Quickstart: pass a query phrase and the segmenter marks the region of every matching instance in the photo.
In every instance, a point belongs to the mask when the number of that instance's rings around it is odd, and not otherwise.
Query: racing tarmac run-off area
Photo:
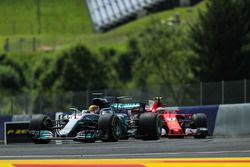
[[[160,140],[152,141],[145,141],[133,139],[125,140],[121,140],[117,142],[106,142],[84,143],[69,141],[52,142],[48,144],[32,144],[34,143],[18,144],[0,145],[0,159],[103,159],[138,158],[205,158],[236,157],[250,157],[250,137],[232,138],[218,138],[196,139],[189,137],[182,139],[175,139],[161,138]]]

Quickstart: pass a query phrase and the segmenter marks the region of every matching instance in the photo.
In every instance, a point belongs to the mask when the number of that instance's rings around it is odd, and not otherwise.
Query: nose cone
[[[180,134],[181,133],[179,129],[174,129],[174,134]]]

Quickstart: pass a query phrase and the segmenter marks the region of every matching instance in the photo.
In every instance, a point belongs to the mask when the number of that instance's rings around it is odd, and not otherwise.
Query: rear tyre
[[[127,131],[127,128],[122,127],[121,130],[121,134],[119,140],[128,140],[129,138]]]
[[[117,142],[119,139],[121,135],[121,127],[119,118],[115,115],[111,114],[103,114],[105,115],[101,115],[98,121],[98,128],[101,132],[101,140],[104,142]]]
[[[123,115],[122,116],[116,115],[119,117],[121,128],[121,134],[119,140],[128,140],[129,139],[128,132],[128,122],[127,124],[128,117]]]
[[[193,114],[192,117],[192,127],[195,129],[203,128],[207,128],[208,127],[207,120],[207,116],[203,113],[196,113],[198,114]],[[203,132],[199,133],[198,131],[198,134],[193,137],[196,138],[206,138],[207,134],[207,130],[206,132]]]
[[[138,129],[139,133],[142,137],[143,140],[158,140],[160,137],[161,136],[162,122],[160,118],[160,115],[155,113],[147,112],[146,113],[142,113],[139,118],[139,125]]]
[[[53,124],[49,116],[43,115],[37,115],[35,116],[34,116],[30,122],[29,127],[29,131],[36,131],[47,130],[52,131]],[[33,143],[38,144],[48,144],[50,141],[50,139],[37,139],[31,136],[31,139]]]

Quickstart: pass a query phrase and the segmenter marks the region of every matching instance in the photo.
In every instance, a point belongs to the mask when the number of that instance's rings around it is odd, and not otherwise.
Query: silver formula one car
[[[53,140],[71,140],[83,142],[95,142],[96,140],[100,140],[104,142],[115,142],[121,139],[126,139],[129,137],[134,137],[144,139],[153,140],[157,140],[161,135],[161,124],[160,115],[153,113],[145,113],[145,106],[136,105],[132,108],[130,110],[138,111],[136,117],[132,118],[123,113],[117,113],[113,110],[111,105],[105,99],[101,98],[96,98],[92,101],[95,105],[99,105],[102,109],[97,113],[92,113],[86,110],[81,111],[75,108],[71,108],[68,113],[63,113],[59,116],[57,120],[51,120],[49,116],[43,115],[38,115],[34,116],[30,122],[28,136],[34,143],[39,144],[46,144]]]

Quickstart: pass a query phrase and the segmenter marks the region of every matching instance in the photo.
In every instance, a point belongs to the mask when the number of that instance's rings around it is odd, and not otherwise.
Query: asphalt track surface
[[[106,143],[98,141],[95,143],[81,143],[69,141],[64,141],[52,142],[49,144],[42,145],[32,144],[10,144],[8,145],[0,144],[0,159],[67,159],[71,158],[78,159],[86,159],[121,158],[192,158],[209,157],[213,158],[224,157],[250,157],[250,137],[226,138],[218,138],[196,139],[190,137],[182,139],[174,139],[162,138],[156,141],[145,141],[132,139],[111,143]]]

